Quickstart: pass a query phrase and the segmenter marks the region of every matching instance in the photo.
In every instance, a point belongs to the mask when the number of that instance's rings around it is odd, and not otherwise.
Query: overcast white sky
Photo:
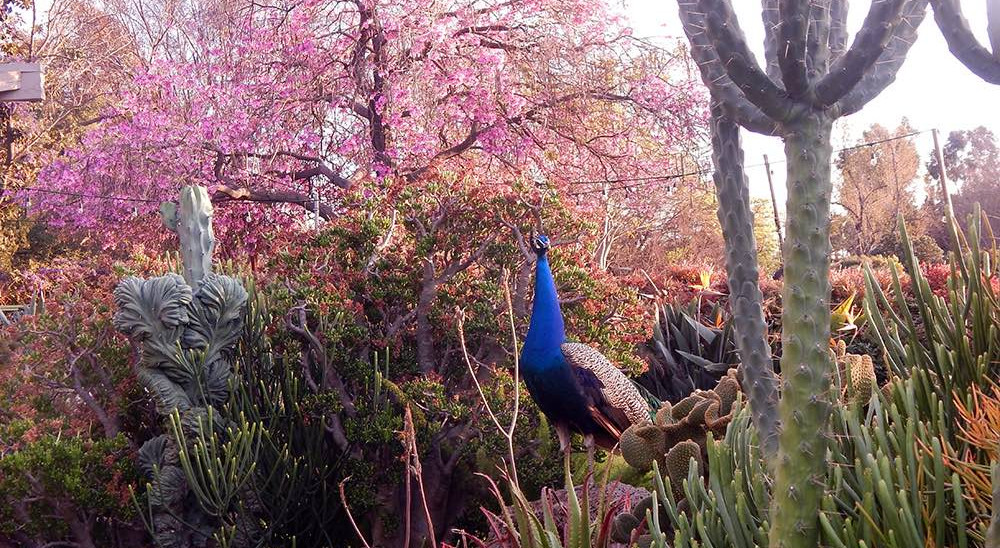
[[[933,19],[933,15],[930,8],[920,29],[919,36],[895,82],[857,114],[841,120],[834,130],[834,148],[848,146],[857,140],[863,130],[875,122],[894,129],[905,116],[915,130],[939,129],[943,141],[950,131],[985,126],[1000,137],[1000,86],[990,85],[974,75],[951,55]],[[669,40],[683,38],[675,0],[622,0],[637,36]],[[763,59],[762,47],[763,29],[760,18],[760,2],[753,0],[733,0],[740,23],[758,59]],[[781,139],[762,136],[743,131],[747,166],[761,163],[763,154],[767,154],[771,161],[784,158]],[[963,0],[961,4],[967,18],[983,44],[989,43],[985,37],[985,0]],[[747,171],[752,196],[769,197],[764,167],[748,167]],[[852,32],[857,29],[868,9],[869,2],[851,2],[850,20]],[[779,205],[784,201],[784,164],[772,165]],[[913,137],[924,160],[933,148],[930,132]]]

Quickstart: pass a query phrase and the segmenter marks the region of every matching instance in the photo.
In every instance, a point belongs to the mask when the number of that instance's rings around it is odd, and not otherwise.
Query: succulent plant
[[[668,455],[679,443],[691,441],[703,450],[709,431],[717,436],[724,434],[735,401],[740,390],[737,369],[731,369],[712,390],[697,390],[676,404],[665,402],[656,413],[655,422],[632,425],[621,434],[620,445],[623,457],[630,466],[642,471],[650,470],[654,461],[669,472]]]
[[[846,404],[867,404],[879,388],[877,383],[874,363],[870,355],[859,355],[847,353],[845,340],[838,340],[834,349],[834,354],[837,365],[840,391],[840,401]]]
[[[242,331],[248,294],[241,283],[234,278],[212,273],[212,207],[205,188],[189,186],[181,190],[180,208],[162,208],[167,226],[175,229],[180,238],[184,277],[171,273],[151,279],[125,278],[113,292],[118,309],[113,321],[116,327],[141,346],[141,363],[137,365],[137,377],[150,393],[170,432],[150,439],[139,449],[139,466],[149,480],[146,493],[152,520],[148,523],[157,546],[172,547],[205,546],[213,537],[218,543],[222,520],[233,495],[246,481],[254,466],[249,457],[260,436],[254,425],[232,424],[218,413],[229,398],[233,355]],[[232,546],[237,536],[226,537]],[[223,441],[212,444],[208,438]]]
[[[697,389],[710,390],[726,372],[730,368],[738,364],[734,319],[725,318],[723,310],[718,305],[710,312],[710,317],[717,318],[716,325],[706,325],[697,319],[697,301],[685,307],[674,304],[657,305],[652,339],[647,342],[649,369],[637,378],[636,382],[659,400],[676,402],[686,397]]]

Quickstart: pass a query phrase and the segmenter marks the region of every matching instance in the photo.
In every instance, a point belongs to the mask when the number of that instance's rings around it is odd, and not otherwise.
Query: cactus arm
[[[807,76],[810,82],[814,82],[828,71],[830,63],[830,41],[832,22],[832,0],[818,0],[810,3],[809,12],[809,27],[807,35]]]
[[[721,101],[728,116],[750,131],[766,135],[778,135],[777,124],[761,112],[759,108],[748,101],[743,94],[729,79],[715,51],[712,43],[705,30],[704,13],[696,9],[695,0],[688,2],[678,2],[680,19],[685,33],[691,44],[691,55],[698,66],[703,81]]]
[[[809,7],[811,2],[799,0],[779,0],[779,15],[781,23],[778,29],[778,63],[785,89],[790,97],[801,97],[808,90],[808,81],[806,75],[806,53]]]
[[[830,382],[833,369],[832,357],[827,344],[830,332],[830,309],[828,303],[831,288],[828,274],[830,257],[829,212],[832,189],[830,174],[832,118],[814,113],[800,119],[796,127],[785,135],[788,187],[788,219],[784,253],[785,285],[783,293],[782,336],[783,354],[781,362],[783,384],[779,412],[782,425],[771,514],[770,548],[818,547],[818,514],[827,470],[826,455],[830,410]]]
[[[1000,84],[1000,61],[998,45],[1000,41],[1000,8],[988,7],[989,31],[990,39],[994,49],[993,54],[980,44],[972,32],[969,23],[965,18],[958,0],[933,0],[932,4],[935,20],[945,39],[952,54],[970,70],[979,77],[991,84]],[[988,1],[988,6],[997,3]]]
[[[699,5],[705,14],[706,26],[716,52],[729,78],[743,93],[748,100],[755,105],[767,116],[777,121],[789,120],[791,114],[790,109],[792,104],[784,90],[779,87],[761,70],[748,46],[733,9],[730,0],[700,0]]]
[[[831,58],[835,60],[845,53],[848,35],[847,26],[848,0],[832,0],[830,6],[831,18],[829,43]]]
[[[779,23],[778,0],[762,0],[762,18],[765,33],[764,40],[765,71],[767,75],[773,82],[781,82],[781,73],[779,68],[777,59],[778,53],[778,31]]]
[[[197,288],[200,281],[206,276],[212,273],[212,254],[215,244],[215,240],[211,222],[213,211],[210,197],[203,186],[185,186],[181,191],[176,230],[181,242],[181,253],[183,260],[185,281],[193,288]]]
[[[861,28],[857,34],[849,50],[834,62],[829,72],[818,81],[815,88],[815,104],[821,108],[829,107],[838,101],[860,82],[875,62],[880,58],[892,36],[892,32],[907,0],[883,0],[873,2]]]
[[[713,159],[716,168],[713,176],[719,199],[718,215],[723,232],[726,249],[726,262],[738,347],[742,363],[744,392],[748,395],[753,423],[757,429],[763,453],[770,463],[777,452],[778,430],[777,401],[778,397],[777,382],[773,369],[758,280],[757,248],[753,233],[753,222],[738,126],[723,115],[717,101],[713,101],[712,131]]]
[[[852,91],[847,94],[838,104],[840,115],[845,116],[856,112],[885,89],[895,78],[906,57],[907,52],[916,40],[918,28],[925,15],[927,0],[911,0],[904,11],[903,15],[894,27],[893,35],[880,58],[871,68],[868,73]]]

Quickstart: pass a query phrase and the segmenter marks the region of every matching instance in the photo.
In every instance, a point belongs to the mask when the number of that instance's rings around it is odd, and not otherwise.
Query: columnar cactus
[[[678,0],[681,18],[703,78],[718,106],[715,117],[722,115],[751,130],[784,138],[787,163],[787,232],[783,252],[784,261],[782,391],[778,412],[780,424],[772,423],[774,401],[749,390],[751,411],[762,440],[769,440],[780,427],[777,457],[768,455],[776,477],[771,514],[770,546],[818,546],[820,502],[827,472],[826,453],[831,406],[830,391],[833,363],[827,344],[829,337],[829,212],[832,189],[830,177],[830,135],[834,119],[858,111],[893,80],[926,10],[926,0],[874,0],[864,23],[849,48],[845,48],[846,0],[764,0],[766,70],[760,67],[748,47],[729,0]],[[744,371],[744,386],[753,387],[770,382],[763,370],[751,367]]]
[[[963,63],[968,69],[987,82],[1000,85],[1000,4],[994,1],[987,1],[987,32],[991,44],[992,52],[978,42],[963,14],[959,0],[931,0],[934,13],[934,17],[953,55]]]
[[[777,451],[778,416],[777,409],[778,392],[762,304],[762,294],[758,282],[757,248],[753,228],[754,222],[750,205],[748,184],[744,171],[744,157],[740,142],[739,127],[725,115],[719,102],[713,99],[712,133],[713,159],[716,168],[713,176],[719,198],[718,218],[722,227],[726,250],[726,262],[733,318],[736,328],[737,345],[747,381],[746,390],[754,423],[760,433],[761,444],[765,455],[775,455]]]
[[[223,445],[221,451],[243,449],[255,437],[238,429],[228,429],[218,411],[228,399],[232,355],[242,330],[247,293],[240,282],[233,278],[211,273],[211,260],[214,243],[211,226],[211,206],[204,188],[189,186],[182,189],[179,212],[171,219],[174,208],[162,208],[167,226],[174,227],[180,237],[185,277],[172,273],[149,279],[127,277],[114,291],[118,311],[114,318],[115,326],[141,346],[141,363],[137,365],[137,376],[153,397],[159,412],[167,421],[173,434],[164,434],[147,441],[139,451],[140,468],[150,480],[148,498],[152,511],[152,530],[157,546],[203,546],[211,538],[219,524],[200,499],[210,494],[191,478],[190,455],[204,452],[205,443],[197,443],[219,430],[233,433],[222,437],[238,440],[242,447]]]

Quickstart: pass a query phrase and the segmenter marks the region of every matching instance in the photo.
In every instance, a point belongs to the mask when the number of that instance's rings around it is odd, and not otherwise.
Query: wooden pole
[[[773,210],[774,222],[779,243],[779,250],[783,250],[783,239],[778,208],[773,183],[771,169],[769,163],[768,156],[765,154],[763,155],[770,192]]]

